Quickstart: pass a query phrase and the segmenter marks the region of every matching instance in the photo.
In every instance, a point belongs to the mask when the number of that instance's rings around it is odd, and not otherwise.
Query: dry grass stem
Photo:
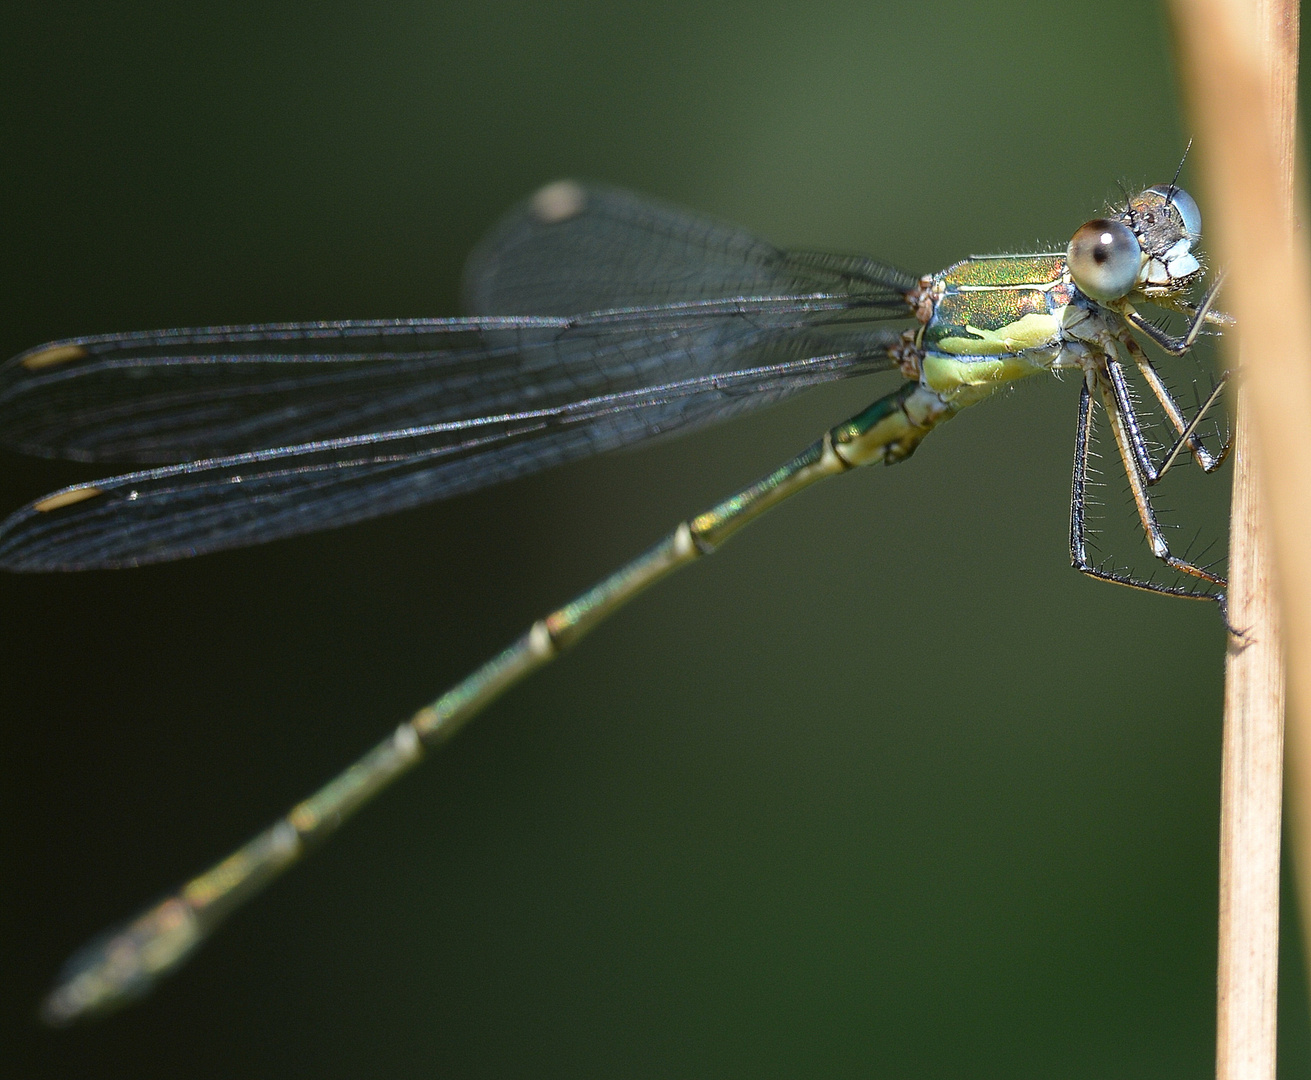
[[[1204,174],[1210,238],[1227,273],[1224,304],[1239,320],[1226,342],[1234,360],[1241,358],[1242,384],[1231,539],[1231,622],[1246,633],[1229,644],[1223,767],[1217,1074],[1223,1080],[1275,1080],[1283,693],[1279,628],[1284,626],[1293,712],[1289,716],[1290,821],[1295,847],[1311,839],[1311,582],[1311,458],[1302,450],[1311,433],[1311,274],[1303,238],[1296,231],[1292,206],[1299,5],[1284,0],[1173,0],[1172,8],[1184,79]],[[1295,854],[1304,911],[1311,900],[1311,858]],[[1279,618],[1271,598],[1270,579],[1278,580]]]

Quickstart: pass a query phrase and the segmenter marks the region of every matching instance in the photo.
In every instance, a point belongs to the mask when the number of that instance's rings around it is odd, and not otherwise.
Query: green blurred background
[[[249,836],[549,608],[644,547],[673,523],[765,470],[887,387],[877,379],[819,391],[755,418],[340,532],[136,572],[0,579],[4,905],[0,1021],[7,1074],[35,1077],[686,1076],[1197,1078],[1212,1072],[1222,634],[1215,611],[1093,584],[1067,568],[1066,519],[1076,388],[1036,384],[948,425],[904,467],[862,471],[802,497],[623,613],[565,660],[506,697],[456,742],[232,923],[155,998],[102,1024],[50,1033],[34,1022],[36,1001],[69,951]],[[503,208],[547,180],[570,175],[625,184],[743,224],[785,244],[863,251],[926,272],[973,252],[1058,246],[1124,184],[1168,181],[1186,144],[1162,12],[1137,3],[530,3],[27,5],[7,12],[1,50],[4,212],[0,240],[1,354],[64,335],[199,323],[455,314],[462,256]],[[1285,921],[1280,1074],[1311,1070],[1307,1001],[1292,914]],[[96,471],[0,456],[1,509]],[[1227,479],[1190,487],[1186,519],[1221,533]],[[1111,476],[1107,512],[1122,515],[1123,485]]]

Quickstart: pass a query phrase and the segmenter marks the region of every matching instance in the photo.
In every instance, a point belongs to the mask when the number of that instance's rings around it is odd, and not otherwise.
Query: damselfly
[[[1212,284],[1194,305],[1187,296],[1205,273],[1196,252],[1201,216],[1194,201],[1174,183],[1148,188],[1076,231],[1065,252],[968,258],[937,274],[916,277],[867,258],[779,249],[744,231],[614,189],[563,182],[548,186],[508,215],[474,252],[466,272],[468,318],[282,324],[104,335],[55,342],[18,355],[0,370],[0,435],[17,450],[86,461],[127,460],[149,468],[62,489],[17,511],[0,525],[0,566],[16,572],[135,566],[324,529],[477,489],[666,432],[716,422],[822,383],[885,370],[899,371],[902,383],[762,479],[678,526],[661,542],[533,626],[515,643],[412,717],[370,752],[235,853],[75,958],[44,1008],[52,1023],[94,1015],[142,993],[189,954],[225,917],[506,689],[549,661],[643,588],[714,549],[765,510],[816,481],[871,462],[901,462],[941,422],[1027,376],[1071,371],[1081,380],[1069,530],[1071,560],[1084,574],[1142,590],[1223,601],[1224,580],[1211,569],[1171,552],[1149,491],[1185,452],[1210,473],[1229,451],[1205,447],[1198,427],[1223,390],[1222,377],[1189,417],[1134,336],[1135,329],[1171,355],[1187,353],[1207,325],[1223,325]],[[1090,559],[1086,518],[1094,412],[1105,413],[1151,553],[1193,585],[1156,581]],[[1157,453],[1136,405],[1130,374],[1149,390],[1174,435]],[[1170,335],[1136,310],[1144,302],[1187,317],[1182,334]]]

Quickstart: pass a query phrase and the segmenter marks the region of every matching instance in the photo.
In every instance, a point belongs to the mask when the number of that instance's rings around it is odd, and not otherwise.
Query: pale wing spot
[[[102,494],[101,490],[93,486],[82,486],[55,493],[34,503],[32,508],[39,513],[47,513],[91,498]]]
[[[539,190],[531,199],[532,212],[541,223],[548,224],[556,224],[574,217],[584,209],[586,202],[586,194],[583,188],[574,181],[562,180],[550,184]]]
[[[84,358],[88,355],[84,348],[74,345],[66,345],[42,349],[24,357],[20,362],[22,366],[30,370],[37,370],[51,367],[71,361]]]

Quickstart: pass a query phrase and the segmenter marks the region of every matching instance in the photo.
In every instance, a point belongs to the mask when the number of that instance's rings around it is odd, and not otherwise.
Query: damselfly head
[[[1114,217],[1095,219],[1084,224],[1074,235],[1067,250],[1067,263],[1075,284],[1086,296],[1103,303],[1115,302],[1136,291],[1148,297],[1179,293],[1202,273],[1202,267],[1192,248],[1200,237],[1201,217],[1196,202],[1182,189],[1172,184],[1152,186],[1130,198],[1124,210]]]
[[[1140,282],[1149,292],[1154,288],[1172,291],[1185,287],[1201,273],[1202,267],[1192,248],[1201,238],[1201,214],[1196,202],[1183,189],[1172,184],[1153,186],[1131,198],[1119,218],[1133,229],[1144,251],[1146,260]]]

